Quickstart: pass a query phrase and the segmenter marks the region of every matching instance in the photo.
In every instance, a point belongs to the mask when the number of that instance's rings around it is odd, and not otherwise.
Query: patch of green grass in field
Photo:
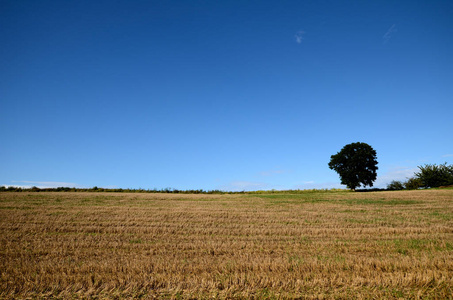
[[[453,215],[452,213],[444,212],[434,211],[430,213],[429,212],[429,216],[433,216],[442,220],[448,221],[453,220]]]
[[[292,200],[298,200],[313,199],[313,195],[311,194],[260,194],[258,195],[252,195],[252,197],[256,197],[264,199],[278,199],[287,200],[285,199]]]
[[[256,295],[257,297],[257,299],[279,299],[278,295],[274,292],[268,289],[269,288],[264,288],[264,289],[257,291]]]
[[[71,203],[74,205],[81,206],[102,206],[119,205],[121,202],[120,203],[121,197],[111,196],[95,195],[97,196],[91,196],[87,198],[83,198],[79,200],[75,203]]]
[[[298,265],[304,263],[304,258],[301,256],[288,254],[287,257],[288,255],[288,262],[293,264]]]
[[[48,216],[55,216],[66,215],[69,213],[62,211],[57,211],[55,212],[49,213]]]
[[[46,232],[46,235],[51,235],[49,236],[58,235],[66,236],[69,235],[80,235],[84,233],[74,232],[62,232],[56,231],[52,231],[50,232]]]
[[[393,289],[391,293],[391,295],[395,297],[396,298],[400,299],[404,298],[406,294],[401,290],[397,289]]]
[[[28,206],[0,206],[0,210],[28,210],[33,209],[32,207]]]
[[[359,213],[367,213],[368,211],[363,209],[357,210],[345,209],[347,210],[342,210],[337,212],[344,213],[354,213],[352,214]]]
[[[453,243],[450,243],[446,242],[445,245],[445,249],[448,251],[453,251]]]
[[[316,193],[308,193],[286,194],[254,194],[249,196],[256,198],[259,198],[263,200],[269,200],[269,204],[274,205],[294,204],[313,203],[330,203],[352,205],[380,205],[384,206],[387,205],[391,206],[400,205],[413,205],[422,203],[421,201],[402,199],[388,199],[384,198],[376,199],[361,198],[357,199],[336,199],[331,197],[336,194],[333,192],[318,192]]]
[[[181,197],[173,200],[171,201],[186,202],[213,202],[218,203],[219,201],[221,202],[226,200],[219,198],[202,198],[204,197],[196,198],[185,198]]]
[[[140,239],[132,239],[128,241],[130,242],[128,243],[133,244],[140,244],[144,242]]]
[[[301,194],[268,194],[250,195],[254,198],[259,198],[268,201],[268,205],[284,205],[291,204],[295,205],[309,203],[333,202],[333,200],[329,200],[325,199],[322,196],[311,193]]]
[[[453,189],[453,185],[449,185],[451,186],[441,187],[435,188],[431,188],[431,190],[451,190]]]
[[[453,243],[443,241],[439,241],[434,244],[434,249],[437,251],[453,251]]]
[[[431,241],[422,239],[409,239],[407,242],[407,247],[410,249],[416,250],[420,251],[426,248],[429,243],[431,243]]]
[[[404,255],[408,255],[415,252],[424,252],[428,253],[432,251],[453,251],[453,244],[445,241],[428,239],[396,239],[392,241],[396,252]]]
[[[355,205],[359,204],[364,205],[410,205],[419,204],[422,202],[413,200],[392,199],[388,200],[384,199],[347,199],[347,200],[340,201],[349,205]]]
[[[367,221],[356,219],[350,218],[345,220],[348,221],[346,222],[353,223],[363,224]]]
[[[320,224],[321,222],[321,220],[317,219],[316,219],[312,221],[305,219],[304,222],[309,225]]]

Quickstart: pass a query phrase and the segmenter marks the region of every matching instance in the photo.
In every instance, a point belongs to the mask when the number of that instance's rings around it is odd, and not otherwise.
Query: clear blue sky
[[[213,189],[234,190],[319,188],[340,187],[338,175],[327,167],[331,155],[350,142],[366,142],[377,151],[379,164],[378,177],[375,186],[382,187],[393,179],[406,179],[420,165],[427,163],[453,163],[453,1],[184,1],[30,1],[0,0],[0,185],[53,187],[57,186],[141,188]]]

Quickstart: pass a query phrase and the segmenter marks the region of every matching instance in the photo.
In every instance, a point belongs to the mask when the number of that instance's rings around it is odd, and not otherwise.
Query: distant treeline
[[[133,193],[157,193],[190,194],[267,194],[272,193],[291,194],[315,192],[325,192],[329,191],[334,192],[346,192],[349,190],[339,189],[323,189],[301,190],[269,190],[247,191],[230,191],[197,189],[193,190],[181,190],[172,188],[156,189],[143,189],[101,188],[96,186],[92,188],[59,187],[53,188],[40,188],[35,186],[30,188],[7,186],[0,186],[0,192],[89,192],[100,192]],[[431,164],[427,164],[423,166],[419,166],[420,171],[415,173],[413,177],[409,178],[405,181],[393,181],[384,188],[356,189],[357,192],[383,191],[388,190],[405,190],[420,189],[442,187],[448,187],[453,186],[453,165],[448,165],[445,163],[439,165]]]
[[[427,164],[423,166],[419,166],[420,171],[415,173],[413,177],[409,178],[405,181],[398,181],[394,180],[387,186],[387,190],[405,190],[403,189],[411,190],[416,189],[427,188],[448,187],[453,186],[453,165],[447,165],[447,163],[438,165],[434,164]]]
[[[30,188],[7,186],[9,187],[0,186],[0,192],[104,192],[127,193],[162,193],[185,194],[257,194],[282,193],[288,194],[324,192],[328,191],[335,192],[346,192],[349,190],[339,189],[321,189],[299,190],[268,190],[246,191],[233,191],[211,190],[205,190],[201,189],[193,190],[181,190],[172,188],[158,189],[134,189],[112,188],[102,188],[98,187],[88,188],[63,187],[49,188],[40,188],[35,186]]]
[[[240,192],[230,192],[218,190],[210,190],[206,191],[201,189],[197,190],[180,190],[171,188],[159,189],[137,189],[109,188],[102,188],[98,187],[88,188],[63,187],[49,188],[40,188],[35,186],[30,188],[18,187],[10,186],[6,187],[4,186],[0,186],[0,191],[25,192],[105,192],[128,193],[171,193],[194,194],[216,194],[239,193],[245,193],[244,191]]]

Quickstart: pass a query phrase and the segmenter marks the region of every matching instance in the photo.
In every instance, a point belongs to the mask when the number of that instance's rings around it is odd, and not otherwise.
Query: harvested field
[[[356,193],[342,191],[306,192],[291,194],[277,193],[218,195],[112,193],[0,192],[0,298],[112,298],[287,298],[317,299],[346,298],[374,298],[453,299],[453,189],[430,190]]]

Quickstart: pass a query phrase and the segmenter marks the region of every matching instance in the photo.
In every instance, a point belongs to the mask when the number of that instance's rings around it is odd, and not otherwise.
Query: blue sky
[[[377,151],[379,168],[375,186],[384,187],[393,179],[404,179],[412,175],[419,165],[430,163],[453,163],[453,1],[110,1],[26,1],[0,0],[0,135],[0,185],[53,187],[57,186],[141,188],[214,189],[233,190],[327,188],[340,187],[338,175],[327,167],[331,155],[350,142],[366,142]]]

